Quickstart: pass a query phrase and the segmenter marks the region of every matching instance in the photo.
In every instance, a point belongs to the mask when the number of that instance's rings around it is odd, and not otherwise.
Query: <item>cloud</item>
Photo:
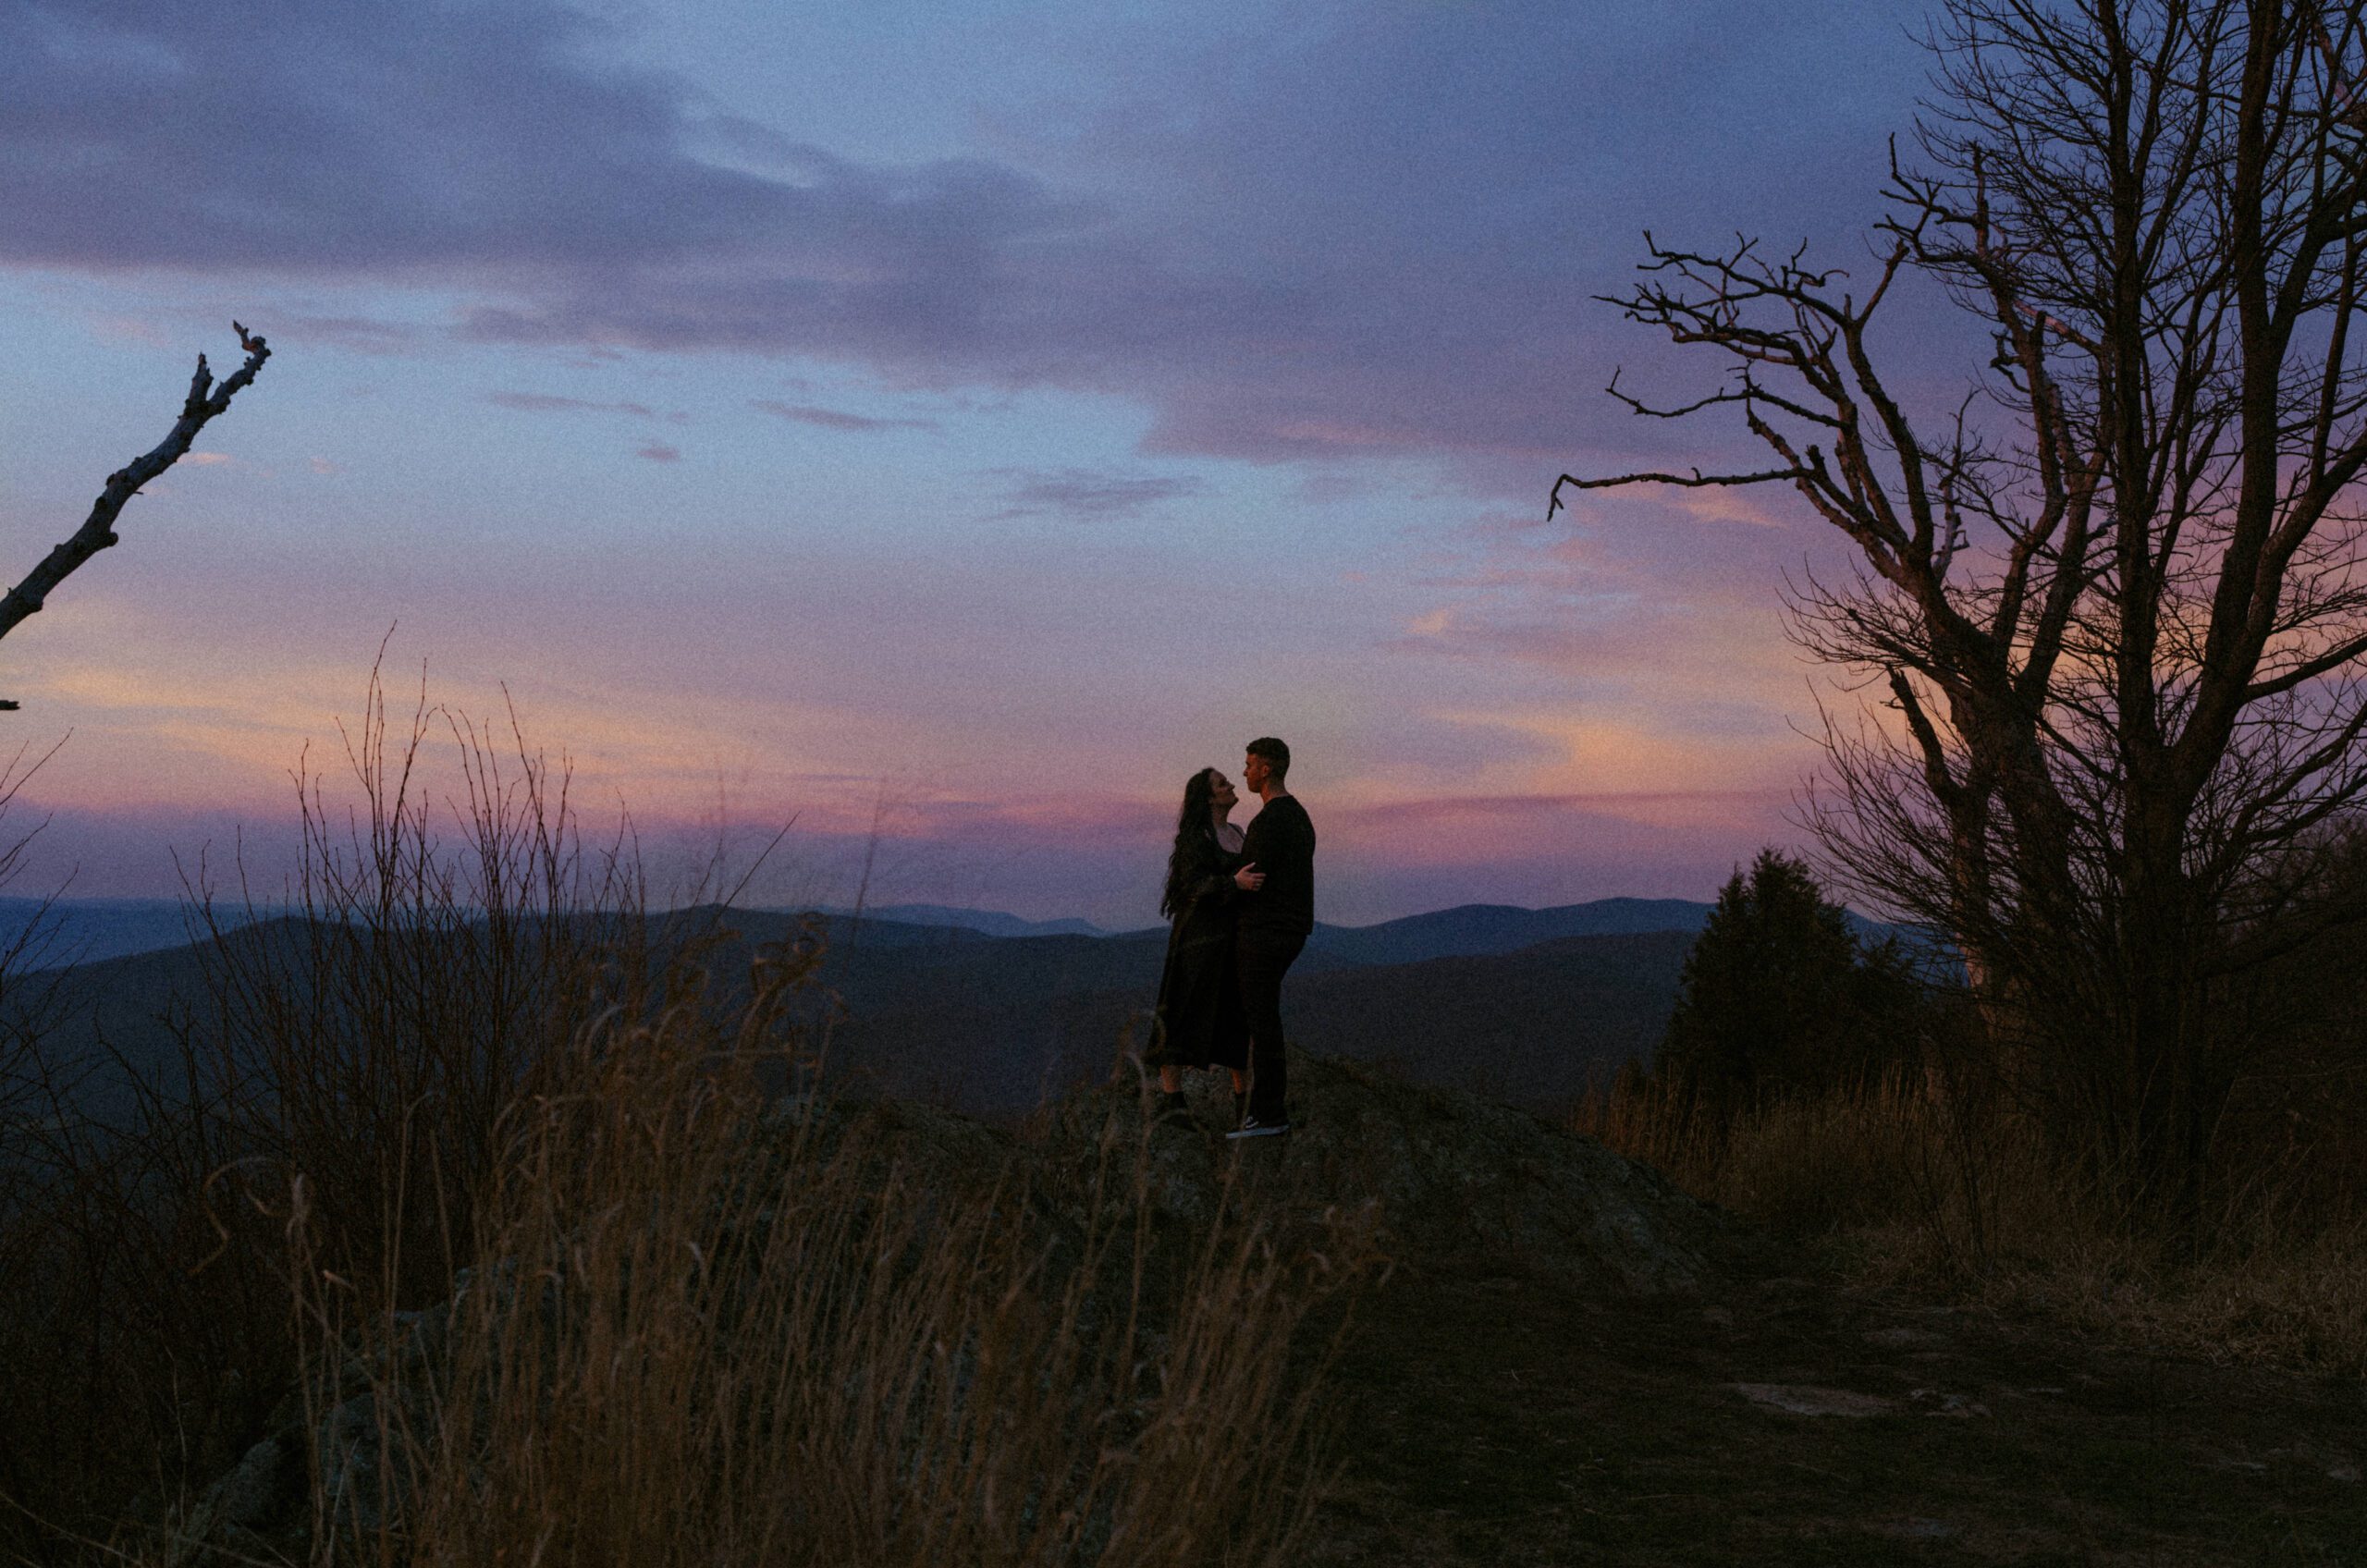
[[[178,345],[171,340],[152,322],[129,315],[104,312],[93,318],[92,325],[103,337],[109,339],[134,342],[153,348],[170,348],[178,350]]]
[[[1488,824],[1513,834],[1539,818],[1585,817],[1651,824],[1763,819],[1779,810],[1789,798],[1789,790],[1780,789],[1674,790],[1552,794],[1464,796],[1409,799],[1349,808],[1343,815],[1365,828],[1392,831],[1437,830],[1454,825]]]
[[[417,348],[423,333],[415,325],[355,314],[319,315],[300,312],[274,317],[269,334],[274,343],[335,347],[354,353],[388,356],[405,354]]]
[[[1080,521],[1105,521],[1134,516],[1161,502],[1203,493],[1206,485],[1198,479],[1186,476],[1127,476],[1074,469],[1043,471],[1008,470],[997,472],[1011,482],[1005,495],[1007,505],[996,517],[1005,519],[1051,515]]]
[[[1073,107],[1014,104],[992,122],[999,155],[887,165],[711,113],[686,85],[633,66],[632,39],[552,0],[420,6],[406,0],[203,6],[60,0],[0,13],[0,263],[389,284],[458,297],[457,330],[484,341],[837,359],[908,386],[1052,386],[1127,397],[1153,410],[1147,449],[1271,460],[1412,454],[1471,459],[1522,488],[1580,447],[1655,449],[1702,432],[1614,430],[1599,391],[1612,359],[1653,349],[1589,297],[1620,283],[1644,226],[1719,235],[1738,225],[1831,235],[1870,217],[1883,131],[1906,121],[1921,66],[1895,33],[1854,6],[1768,8],[1750,0],[1589,7],[1583,19],[1550,0],[1443,6],[1317,1],[1213,41],[1184,30],[1140,56],[1132,78],[1081,86]]]
[[[812,405],[789,405],[774,399],[754,399],[751,407],[786,421],[835,431],[865,433],[894,429],[936,430],[940,427],[935,420],[912,418],[886,418],[860,415]]]
[[[1318,862],[1318,914],[1328,922],[1364,923],[1472,901],[1551,905],[1617,894],[1711,899],[1728,872],[1765,843],[1795,844],[1779,801],[1712,801],[1710,822],[1670,827],[1637,819],[1627,802],[1567,799],[1415,802],[1372,810],[1347,808],[1312,799],[1323,841]],[[938,901],[1046,917],[1084,914],[1117,930],[1156,925],[1162,838],[1173,828],[1171,805],[1086,798],[1066,818],[1029,818],[990,809],[925,802],[892,813],[885,833],[875,837],[865,812],[820,828],[804,814],[746,896],[752,905],[850,901],[861,887],[873,901]],[[276,897],[301,876],[301,838],[264,792],[229,809],[148,802],[100,807],[51,788],[27,797],[49,820],[34,845],[33,880],[53,887],[71,871],[73,897],[175,897],[202,860],[209,883],[234,895],[240,866],[261,897]],[[719,843],[736,868],[779,823],[753,810],[740,826],[666,816],[656,802],[634,802],[634,824],[660,897],[681,868],[705,869]],[[609,827],[605,803],[585,811],[595,837]]]
[[[1390,493],[1390,486],[1371,475],[1335,472],[1315,469],[1306,474],[1298,485],[1296,498],[1305,505],[1330,506],[1372,500]]]
[[[681,460],[681,453],[678,447],[661,443],[652,443],[637,448],[635,455],[645,459],[661,462],[675,462]]]
[[[330,8],[281,0],[205,9],[65,0],[58,5],[11,7],[1,24],[0,189],[36,217],[0,239],[0,252],[32,262],[386,277],[427,266],[647,254],[668,220],[684,223],[683,250],[735,239],[724,216],[736,198],[766,195],[762,182],[693,162],[675,150],[681,113],[673,90],[623,68],[583,62],[600,30],[581,13],[546,3],[414,6],[374,0]],[[99,186],[141,193],[137,201],[102,199]]]
[[[656,410],[647,405],[632,401],[595,401],[570,397],[497,390],[486,395],[485,401],[498,407],[519,411],[536,412],[613,412],[646,420],[656,420],[661,417]]]

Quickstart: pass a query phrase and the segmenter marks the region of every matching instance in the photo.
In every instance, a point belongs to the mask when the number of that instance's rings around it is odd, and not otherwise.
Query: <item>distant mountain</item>
[[[20,972],[109,959],[185,946],[192,939],[190,907],[180,899],[61,899],[46,901],[31,898],[0,897],[0,953],[13,950],[21,939],[27,944],[15,967]],[[234,914],[227,906],[217,906],[215,915],[226,930],[246,923],[243,911]]]
[[[1689,932],[1570,937],[1512,953],[1429,959],[1406,964],[1359,964],[1310,949],[1285,984],[1284,1011],[1294,1045],[1311,1052],[1387,1063],[1414,1080],[1466,1087],[1515,1103],[1547,1109],[1564,1105],[1657,1043],[1674,1002]],[[830,1057],[835,1070],[898,1093],[933,1097],[986,1115],[1021,1113],[1069,1086],[1121,1070],[1122,1048],[1142,1046],[1164,948],[1156,935],[1015,953],[1016,943],[996,942],[929,969],[857,978],[846,1020],[834,1030]],[[858,1001],[870,979],[889,981]]]
[[[1318,925],[1308,949],[1360,963],[1405,963],[1429,959],[1509,953],[1568,937],[1670,932],[1699,933],[1713,906],[1691,900],[1613,898],[1539,910],[1492,904],[1465,905],[1366,926],[1351,927]]]
[[[1365,926],[1318,924],[1307,950],[1358,963],[1402,963],[1435,958],[1505,953],[1567,937],[1700,930],[1711,905],[1692,900],[1613,898],[1540,910],[1490,904],[1465,905]],[[862,922],[963,929],[999,938],[1065,936],[1130,939],[1164,936],[1164,925],[1115,933],[1081,919],[1033,921],[1001,913],[931,904],[897,904],[865,908]],[[837,922],[853,918],[853,912],[842,907],[818,910]]]
[[[1064,1088],[1122,1070],[1124,1050],[1143,1045],[1165,951],[1165,928],[1107,935],[1081,921],[1030,922],[1005,913],[902,904],[853,915],[700,908],[651,916],[661,945],[720,929],[730,934],[705,955],[719,1009],[743,998],[755,948],[819,935],[825,950],[816,986],[801,998],[806,1022],[840,1078],[998,1117],[1022,1114]],[[1408,1076],[1544,1109],[1563,1105],[1657,1044],[1675,999],[1684,960],[1712,906],[1689,900],[1611,899],[1544,910],[1475,904],[1361,927],[1319,926],[1288,980],[1284,1008],[1294,1045],[1308,1051],[1391,1063]],[[56,1023],[43,1054],[62,1078],[83,1080],[82,1104],[104,1116],[122,1116],[131,1104],[125,1071],[170,1084],[180,1055],[166,1012],[202,1004],[207,953],[187,944],[182,905],[169,900],[79,900],[58,906],[54,963],[78,944],[83,962],[10,990],[6,1009],[19,1018],[37,1007]],[[234,943],[281,940],[304,950],[300,924],[282,916],[231,935]],[[31,918],[35,901],[0,900],[0,935]],[[1859,921],[1868,936],[1890,929]]]
[[[1018,1115],[1070,1085],[1107,1076],[1143,1038],[1164,956],[1165,933],[988,937],[964,927],[908,925],[866,917],[826,920],[820,986],[804,998],[808,1020],[840,1077],[990,1115]],[[1291,973],[1284,1001],[1294,1044],[1310,1051],[1391,1062],[1416,1079],[1468,1086],[1527,1104],[1558,1105],[1658,1040],[1691,935],[1680,932],[1567,937],[1512,952],[1429,957],[1405,963],[1360,962],[1313,946]],[[170,1084],[179,1050],[166,1013],[202,1001],[205,954],[190,946],[91,962],[57,977],[58,1024],[43,1052],[66,1078],[89,1072],[82,1102],[104,1117],[121,1117],[130,1107],[124,1070]],[[807,917],[779,912],[694,910],[664,917],[682,938],[717,925],[731,935],[705,956],[719,1008],[743,998],[754,949],[800,937]],[[304,948],[289,923],[276,921],[234,935],[232,941],[281,940]]]
[[[866,915],[862,919],[824,917],[820,928],[826,958],[819,983],[838,999],[837,1011],[857,1017],[996,1004],[1024,1014],[1078,992],[1155,988],[1163,949],[1163,933],[1148,940],[1069,936],[992,937],[962,926],[905,925]],[[202,1007],[207,997],[208,952],[185,945],[97,959],[43,975],[41,985],[17,987],[0,1004],[15,1023],[36,1008],[51,1023],[43,1054],[58,1077],[82,1082],[81,1103],[105,1119],[121,1119],[133,1104],[126,1071],[150,1081],[169,1080],[179,1071],[180,1045],[167,1014]],[[800,938],[809,929],[805,913],[702,908],[651,917],[654,930],[684,940],[719,925],[734,935],[705,959],[720,1006],[729,1007],[743,996],[754,948]],[[282,940],[292,953],[305,949],[297,924],[283,917],[246,928],[231,941]]]
[[[1567,937],[1700,930],[1711,905],[1692,900],[1615,898],[1539,910],[1489,904],[1465,905],[1364,926],[1318,925],[1307,951],[1355,964],[1389,964],[1512,952]],[[858,918],[851,909],[815,910],[828,922],[833,947],[909,947],[980,937],[1002,940],[1061,937],[1133,941],[1163,939],[1164,926],[1114,933],[1082,919],[1030,920],[1001,912],[921,903],[867,907]],[[95,962],[183,946],[190,940],[187,907],[179,899],[55,900],[42,925],[49,939],[26,954],[19,970]],[[0,953],[33,922],[42,900],[0,897]],[[1853,915],[1852,920],[1870,937],[1894,929]],[[216,913],[226,929],[244,922],[226,908]],[[793,919],[798,911],[741,912]]]
[[[1068,935],[1093,937],[1110,935],[1102,928],[1081,919],[1068,918],[1036,922],[1004,913],[923,903],[867,906],[860,917],[865,921],[879,921],[908,925],[962,928],[998,937]],[[845,908],[825,908],[816,912],[837,918],[853,918],[854,911]]]
[[[28,898],[0,897],[0,955],[30,937],[14,967],[19,973],[93,962],[186,947],[202,929],[192,930],[189,905],[178,899],[62,899],[47,901]],[[857,920],[851,910],[824,910],[837,946],[859,939],[874,945],[894,946],[976,937],[1006,937],[1059,935],[1101,936],[1107,933],[1083,920],[1030,921],[1001,913],[918,904],[870,908]],[[247,924],[246,912],[219,904],[214,915],[225,930]]]
[[[1438,958],[1397,964],[1294,971],[1286,988],[1286,1017],[1294,1044],[1316,1053],[1386,1062],[1417,1081],[1465,1088],[1510,1103],[1548,1109],[1569,1104],[1627,1060],[1646,1056],[1658,1045],[1676,998],[1681,971],[1695,935],[1683,929],[1565,937],[1510,952]]]
[[[1568,937],[1680,931],[1698,934],[1712,905],[1691,900],[1613,898],[1540,910],[1490,904],[1465,905],[1364,926],[1318,924],[1306,950],[1347,962],[1392,964],[1439,958],[1506,953]],[[930,904],[873,906],[863,913],[862,922],[962,929],[998,938],[1073,936],[1126,940],[1164,940],[1164,925],[1115,933],[1080,919],[1031,921],[1005,913]],[[820,911],[838,922],[852,919],[852,911],[836,908]],[[900,944],[908,938],[892,935],[885,939]]]

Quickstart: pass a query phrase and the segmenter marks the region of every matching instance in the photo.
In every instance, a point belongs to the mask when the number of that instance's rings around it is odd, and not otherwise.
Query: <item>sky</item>
[[[788,832],[748,887],[757,902],[865,898],[1149,925],[1184,780],[1276,733],[1318,831],[1318,915],[1354,925],[1472,900],[1544,905],[1616,895],[1706,897],[1763,843],[1791,844],[1821,701],[1852,701],[1783,638],[1783,581],[1841,558],[1797,498],[1768,490],[1593,492],[1548,521],[1553,478],[1742,456],[1734,421],[1638,421],[1604,386],[1697,396],[1720,377],[1598,300],[1631,284],[1644,235],[1709,246],[1743,232],[1862,265],[1893,134],[1909,131],[1925,82],[1922,5],[1875,0],[674,0],[674,4],[0,0],[0,577],[13,582],[80,522],[105,475],[164,435],[199,351],[230,368],[233,317],[269,337],[271,362],[185,460],[125,508],[120,536],[0,646],[0,753],[30,766],[0,831],[41,827],[17,891],[170,895],[197,859],[286,876],[299,769],[350,801],[340,748],[380,657],[394,696],[508,721],[569,767],[588,825],[629,816],[669,876]]]

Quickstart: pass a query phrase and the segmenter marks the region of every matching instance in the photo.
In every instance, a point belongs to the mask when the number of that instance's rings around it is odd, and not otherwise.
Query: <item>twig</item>
[[[109,476],[87,520],[69,539],[55,545],[43,561],[0,600],[0,637],[44,606],[46,597],[64,579],[95,554],[119,542],[113,524],[128,500],[187,453],[203,425],[227,410],[233,397],[251,382],[270,354],[264,339],[234,321],[232,325],[247,358],[239,370],[215,386],[206,359],[202,353],[179,419],[161,444]],[[18,702],[0,699],[0,710],[18,710]]]

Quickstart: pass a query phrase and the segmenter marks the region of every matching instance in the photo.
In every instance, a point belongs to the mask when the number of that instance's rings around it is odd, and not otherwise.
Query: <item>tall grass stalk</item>
[[[366,1458],[325,1451],[314,1459],[315,1543],[345,1561],[419,1563],[1263,1564],[1294,1560],[1316,1494],[1312,1382],[1293,1373],[1293,1349],[1309,1305],[1353,1272],[1354,1228],[1331,1254],[1283,1246],[1263,1223],[1236,1216],[1180,1254],[1147,1224],[1147,1166],[1110,1146],[1081,1187],[1021,1146],[1001,1159],[948,1163],[900,1136],[892,1119],[813,1102],[769,1109],[745,1068],[773,1044],[747,1019],[728,1036],[686,1000],[645,1025],[614,1013],[587,1035],[563,1092],[521,1104],[512,1119],[467,1283],[448,1315],[387,1315],[366,1334],[367,1390],[350,1385],[351,1294],[319,1272],[292,1208],[298,1295],[317,1336],[311,1430],[362,1430]],[[754,1020],[778,997],[759,988]]]
[[[629,839],[587,842],[569,796],[567,765],[535,752],[514,723],[498,731],[419,700],[406,724],[393,720],[374,670],[361,721],[344,735],[350,797],[300,766],[301,874],[283,890],[236,885],[247,922],[230,920],[201,865],[190,886],[199,985],[172,1004],[178,1058],[166,1068],[121,1060],[113,1072],[138,1097],[129,1123],[99,1126],[43,1052],[25,1052],[6,1087],[32,1107],[12,1106],[0,1223],[9,1289],[0,1296],[0,1557],[43,1556],[109,1527],[127,1509],[152,1513],[232,1462],[295,1378],[301,1345],[287,1292],[258,1262],[285,1244],[271,1200],[301,1178],[318,1264],[386,1312],[442,1298],[474,1245],[474,1218],[510,1107],[546,1089],[551,1065],[601,1007],[646,1005],[651,933]]]

